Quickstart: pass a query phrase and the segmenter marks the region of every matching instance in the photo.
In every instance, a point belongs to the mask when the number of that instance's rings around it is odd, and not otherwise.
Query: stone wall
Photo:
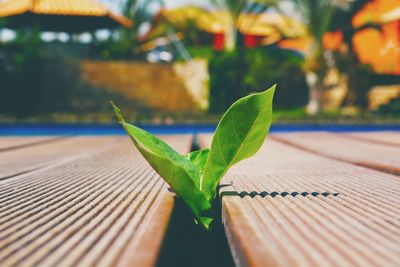
[[[205,110],[208,109],[209,103],[209,83],[208,62],[205,60],[193,60],[189,62],[179,63],[174,64],[173,67],[174,71],[184,84],[185,87],[191,95],[200,108]]]
[[[174,112],[193,112],[207,108],[208,102],[208,82],[207,63],[204,61],[194,61],[186,63],[170,64],[152,64],[140,62],[118,61],[107,61],[88,60],[80,62],[81,74],[81,79],[95,88],[102,88],[122,95],[128,99],[138,102],[149,108],[161,111]]]

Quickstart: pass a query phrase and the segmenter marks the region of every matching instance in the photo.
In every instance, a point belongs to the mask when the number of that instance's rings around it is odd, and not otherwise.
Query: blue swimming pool
[[[0,136],[20,136],[55,135],[122,135],[124,132],[120,125],[114,124],[16,124],[4,124],[0,126]],[[358,125],[320,124],[276,124],[271,127],[271,132],[321,131],[345,132],[360,131],[400,131],[400,125]],[[210,133],[214,131],[217,125],[213,124],[202,124],[168,125],[155,125],[143,124],[138,126],[154,134],[180,134],[203,133]]]

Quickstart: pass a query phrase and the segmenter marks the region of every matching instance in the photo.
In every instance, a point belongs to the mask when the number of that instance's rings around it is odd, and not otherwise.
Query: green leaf
[[[200,178],[203,172],[208,156],[210,150],[207,148],[204,149],[195,151],[194,151],[186,155],[186,158],[190,160],[200,171],[200,175],[196,177],[195,183],[198,188],[200,188]]]
[[[255,154],[263,143],[268,133],[271,124],[272,108],[272,101],[276,85],[264,92],[247,96],[234,103],[223,116],[218,126],[213,138],[211,149],[205,149],[193,152],[182,156],[164,142],[147,132],[133,125],[126,123],[119,109],[113,104],[116,115],[136,147],[154,169],[175,191],[178,196],[190,207],[197,218],[207,230],[213,219],[213,208],[212,204],[216,195],[217,187],[223,176],[232,165]]]
[[[194,163],[184,156],[178,153],[164,142],[151,134],[133,125],[126,123],[119,109],[112,103],[115,113],[134,144],[143,156],[160,176],[173,188],[178,196],[191,208],[193,212],[205,228],[208,229],[213,219],[210,215],[212,206],[204,194],[196,185],[196,181],[200,179],[201,172],[198,167],[201,162],[201,153],[190,156],[194,161]]]
[[[218,125],[212,141],[211,148],[200,183],[200,189],[206,195],[208,200],[211,201],[215,198],[217,186],[224,175],[232,165],[255,154],[264,142],[269,130],[271,124],[272,110],[272,101],[276,86],[276,85],[261,93],[253,94],[238,100],[232,105],[224,115]]]

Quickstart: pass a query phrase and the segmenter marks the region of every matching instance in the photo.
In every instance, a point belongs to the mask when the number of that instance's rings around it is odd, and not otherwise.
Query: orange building
[[[362,10],[353,17],[353,27],[357,28],[369,23],[380,24],[381,30],[371,28],[367,28],[356,33],[353,39],[354,49],[361,63],[371,65],[374,70],[378,73],[400,75],[400,0],[375,0],[365,5]],[[311,44],[310,38],[298,38],[280,41],[278,45],[282,48],[298,50],[305,54]],[[323,42],[325,49],[330,50],[336,50],[340,48],[343,39],[342,32],[324,33]]]
[[[365,5],[363,9],[359,13],[355,15],[352,22],[354,27],[359,27],[367,23],[377,23],[381,25],[381,30],[373,29],[365,29],[355,35],[353,41],[354,47],[358,55],[361,62],[365,64],[370,64],[378,73],[393,74],[400,75],[400,0],[376,0]]]

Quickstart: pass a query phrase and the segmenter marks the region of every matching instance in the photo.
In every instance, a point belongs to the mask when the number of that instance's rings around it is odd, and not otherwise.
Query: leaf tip
[[[111,104],[118,119],[120,123],[125,123],[125,121],[123,117],[120,109],[115,105],[113,101],[110,101]]]
[[[205,218],[201,218],[201,224],[204,228],[206,231],[210,231],[211,229],[211,225],[214,220],[214,218],[207,217]]]
[[[273,96],[277,87],[277,84],[275,84],[269,88],[265,91],[270,92],[271,92],[271,93]]]

